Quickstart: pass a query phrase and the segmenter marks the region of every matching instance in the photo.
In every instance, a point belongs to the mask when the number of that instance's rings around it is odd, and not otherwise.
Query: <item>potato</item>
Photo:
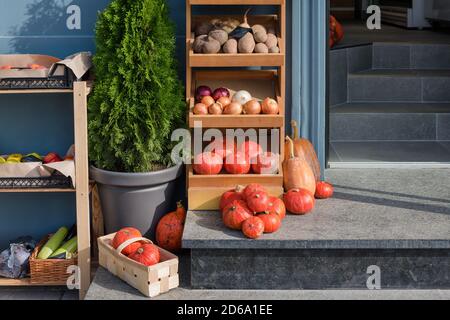
[[[238,49],[239,53],[253,53],[254,50],[256,45],[255,40],[251,32],[248,32],[245,36],[240,39],[238,43]]]
[[[264,32],[260,31],[255,33],[254,34],[254,38],[257,43],[265,43],[268,39],[268,34]]]
[[[216,40],[220,43],[221,46],[225,44],[227,42],[228,38],[228,34],[226,31],[219,29],[221,30],[214,30],[209,33],[209,36]]]
[[[204,42],[202,48],[202,53],[207,54],[215,54],[220,52],[221,48],[220,42],[211,37],[208,36],[206,40]]]
[[[278,46],[274,46],[276,47],[273,47],[269,49],[269,53],[280,53],[280,48]]]
[[[237,40],[233,39],[230,39],[224,44],[223,48],[223,52],[229,54],[234,54],[238,53],[238,44]]]
[[[273,34],[270,33],[269,32],[267,41],[265,43],[266,45],[269,49],[274,47],[278,45],[278,41],[277,37]]]
[[[261,32],[267,34],[267,31],[265,27],[261,25],[257,24],[252,27],[253,33],[255,34],[259,32]]]
[[[197,37],[203,35],[208,35],[210,31],[214,28],[214,25],[208,22],[204,22],[200,24],[195,28],[195,36]]]
[[[193,45],[193,49],[195,53],[201,53],[203,52],[203,48],[204,44],[208,37],[207,35],[203,35],[196,38]]]
[[[263,43],[257,43],[255,49],[255,53],[265,54],[269,53],[269,48]]]

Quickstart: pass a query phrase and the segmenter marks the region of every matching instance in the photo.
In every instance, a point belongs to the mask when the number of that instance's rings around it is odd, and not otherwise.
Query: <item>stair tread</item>
[[[378,248],[393,249],[450,248],[450,201],[448,197],[448,187],[441,183],[435,182],[450,180],[450,171],[446,170],[327,170],[326,179],[335,185],[335,195],[333,199],[318,202],[313,213],[305,216],[288,216],[284,222],[281,230],[275,234],[265,235],[258,241],[247,240],[241,232],[225,229],[219,212],[189,212],[183,238],[183,247],[193,249],[327,249],[352,249],[363,248],[374,249]]]
[[[334,106],[330,108],[330,112],[334,114],[345,114],[352,113],[350,114],[367,113],[373,113],[377,114],[382,113],[414,113],[418,114],[425,113],[450,113],[450,103],[417,103],[373,102],[352,102]]]
[[[380,77],[450,77],[450,70],[429,70],[423,69],[425,70],[413,69],[371,69],[373,70],[368,70],[351,73],[348,75],[351,77],[367,76]]]

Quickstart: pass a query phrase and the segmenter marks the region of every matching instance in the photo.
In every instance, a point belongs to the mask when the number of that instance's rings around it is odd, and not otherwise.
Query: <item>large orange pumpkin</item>
[[[113,237],[112,245],[114,249],[116,249],[120,247],[120,245],[128,240],[136,238],[141,238],[142,236],[141,232],[138,230],[134,228],[128,227],[129,228],[124,228],[117,232],[114,238]],[[135,252],[141,245],[142,244],[138,242],[129,245],[125,248],[122,250],[122,254],[126,255],[127,256]]]
[[[319,160],[314,147],[310,141],[306,139],[300,137],[299,131],[296,120],[291,122],[293,132],[292,139],[294,142],[294,156],[303,159],[307,162],[314,174],[316,181],[317,182],[321,181],[321,168]],[[287,160],[291,158],[290,142],[286,140],[285,149],[285,159]]]
[[[291,152],[289,159],[285,160],[283,164],[284,178],[284,186],[287,191],[294,189],[305,189],[314,195],[316,190],[316,180],[313,172],[309,165],[304,158],[298,157],[295,156],[294,144],[293,140],[289,137],[287,137],[288,147]]]
[[[156,231],[156,237],[157,243],[160,247],[169,251],[176,252],[181,250],[182,244],[182,238],[184,230],[184,226],[186,218],[186,211],[181,202],[177,203],[177,210],[168,214],[161,219],[158,224]]]

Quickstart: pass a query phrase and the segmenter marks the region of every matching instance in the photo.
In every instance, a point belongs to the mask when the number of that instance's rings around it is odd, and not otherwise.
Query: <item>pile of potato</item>
[[[231,54],[244,53],[242,54],[257,53],[263,54],[272,53],[279,53],[280,49],[278,45],[278,39],[273,28],[266,28],[265,26],[258,24],[250,26],[247,19],[247,11],[243,23],[234,19],[216,19],[198,24],[195,28],[195,39],[193,49],[195,53],[210,54],[222,53]]]

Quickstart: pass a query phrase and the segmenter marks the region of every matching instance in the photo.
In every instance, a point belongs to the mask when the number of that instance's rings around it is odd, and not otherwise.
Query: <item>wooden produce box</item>
[[[192,166],[188,166],[187,178],[188,182],[188,196],[189,210],[210,211],[219,209],[220,199],[223,193],[239,185],[246,186],[252,183],[258,183],[266,187],[272,196],[282,196],[283,190],[282,156],[284,152],[284,141],[285,111],[284,101],[280,93],[280,81],[277,70],[223,70],[205,71],[193,71],[191,90],[189,101],[189,125],[193,130],[196,122],[201,122],[203,129],[215,128],[220,130],[231,129],[269,129],[278,129],[280,133],[280,153],[279,173],[267,175],[254,174],[234,175],[223,172],[218,175],[197,175],[193,170]],[[279,103],[280,111],[278,115],[200,115],[195,115],[192,111],[195,105],[195,91],[197,87],[205,85],[214,89],[225,86],[231,93],[232,97],[238,90],[245,90],[251,93],[253,97],[259,100],[263,100],[269,96]]]
[[[194,128],[195,121],[201,121],[203,128],[279,128],[284,127],[285,115],[285,109],[284,102],[281,96],[280,91],[277,71],[272,70],[262,71],[241,70],[233,71],[218,70],[214,71],[193,71],[191,91],[189,102],[189,124],[190,128]],[[219,115],[207,115],[203,116],[199,115],[194,115],[192,111],[195,105],[195,92],[196,88],[203,85],[209,86],[213,90],[220,87],[225,87],[230,90],[232,97],[238,90],[245,90],[251,93],[254,98],[261,100],[270,97],[274,99],[278,102],[280,109],[280,115]]]
[[[195,39],[195,34],[191,33],[190,39],[187,40],[187,46],[189,63],[189,67],[234,67],[265,66],[276,67],[285,65],[285,55],[284,40],[281,36],[279,19],[277,15],[252,15],[250,12],[248,19],[250,25],[261,24],[268,28],[273,28],[275,31],[278,38],[278,44],[280,49],[280,53],[272,54],[258,54],[254,53],[246,54],[241,53],[233,54],[218,53],[216,54],[204,54],[194,53],[193,46]],[[193,15],[191,23],[192,27],[192,30],[195,30],[196,26],[202,22],[209,21],[216,19],[232,18],[241,21],[243,20],[243,15],[222,15],[218,16],[210,15]]]
[[[159,264],[149,267],[143,265],[135,261],[120,253],[127,245],[140,241],[145,241],[152,244],[150,240],[143,238],[137,238],[126,242],[115,251],[111,244],[115,234],[111,234],[106,236],[98,238],[99,258],[99,264],[110,272],[138,290],[147,297],[154,297],[178,287],[179,283],[178,267],[179,263],[178,257],[167,251],[158,247],[160,252],[161,260]]]

